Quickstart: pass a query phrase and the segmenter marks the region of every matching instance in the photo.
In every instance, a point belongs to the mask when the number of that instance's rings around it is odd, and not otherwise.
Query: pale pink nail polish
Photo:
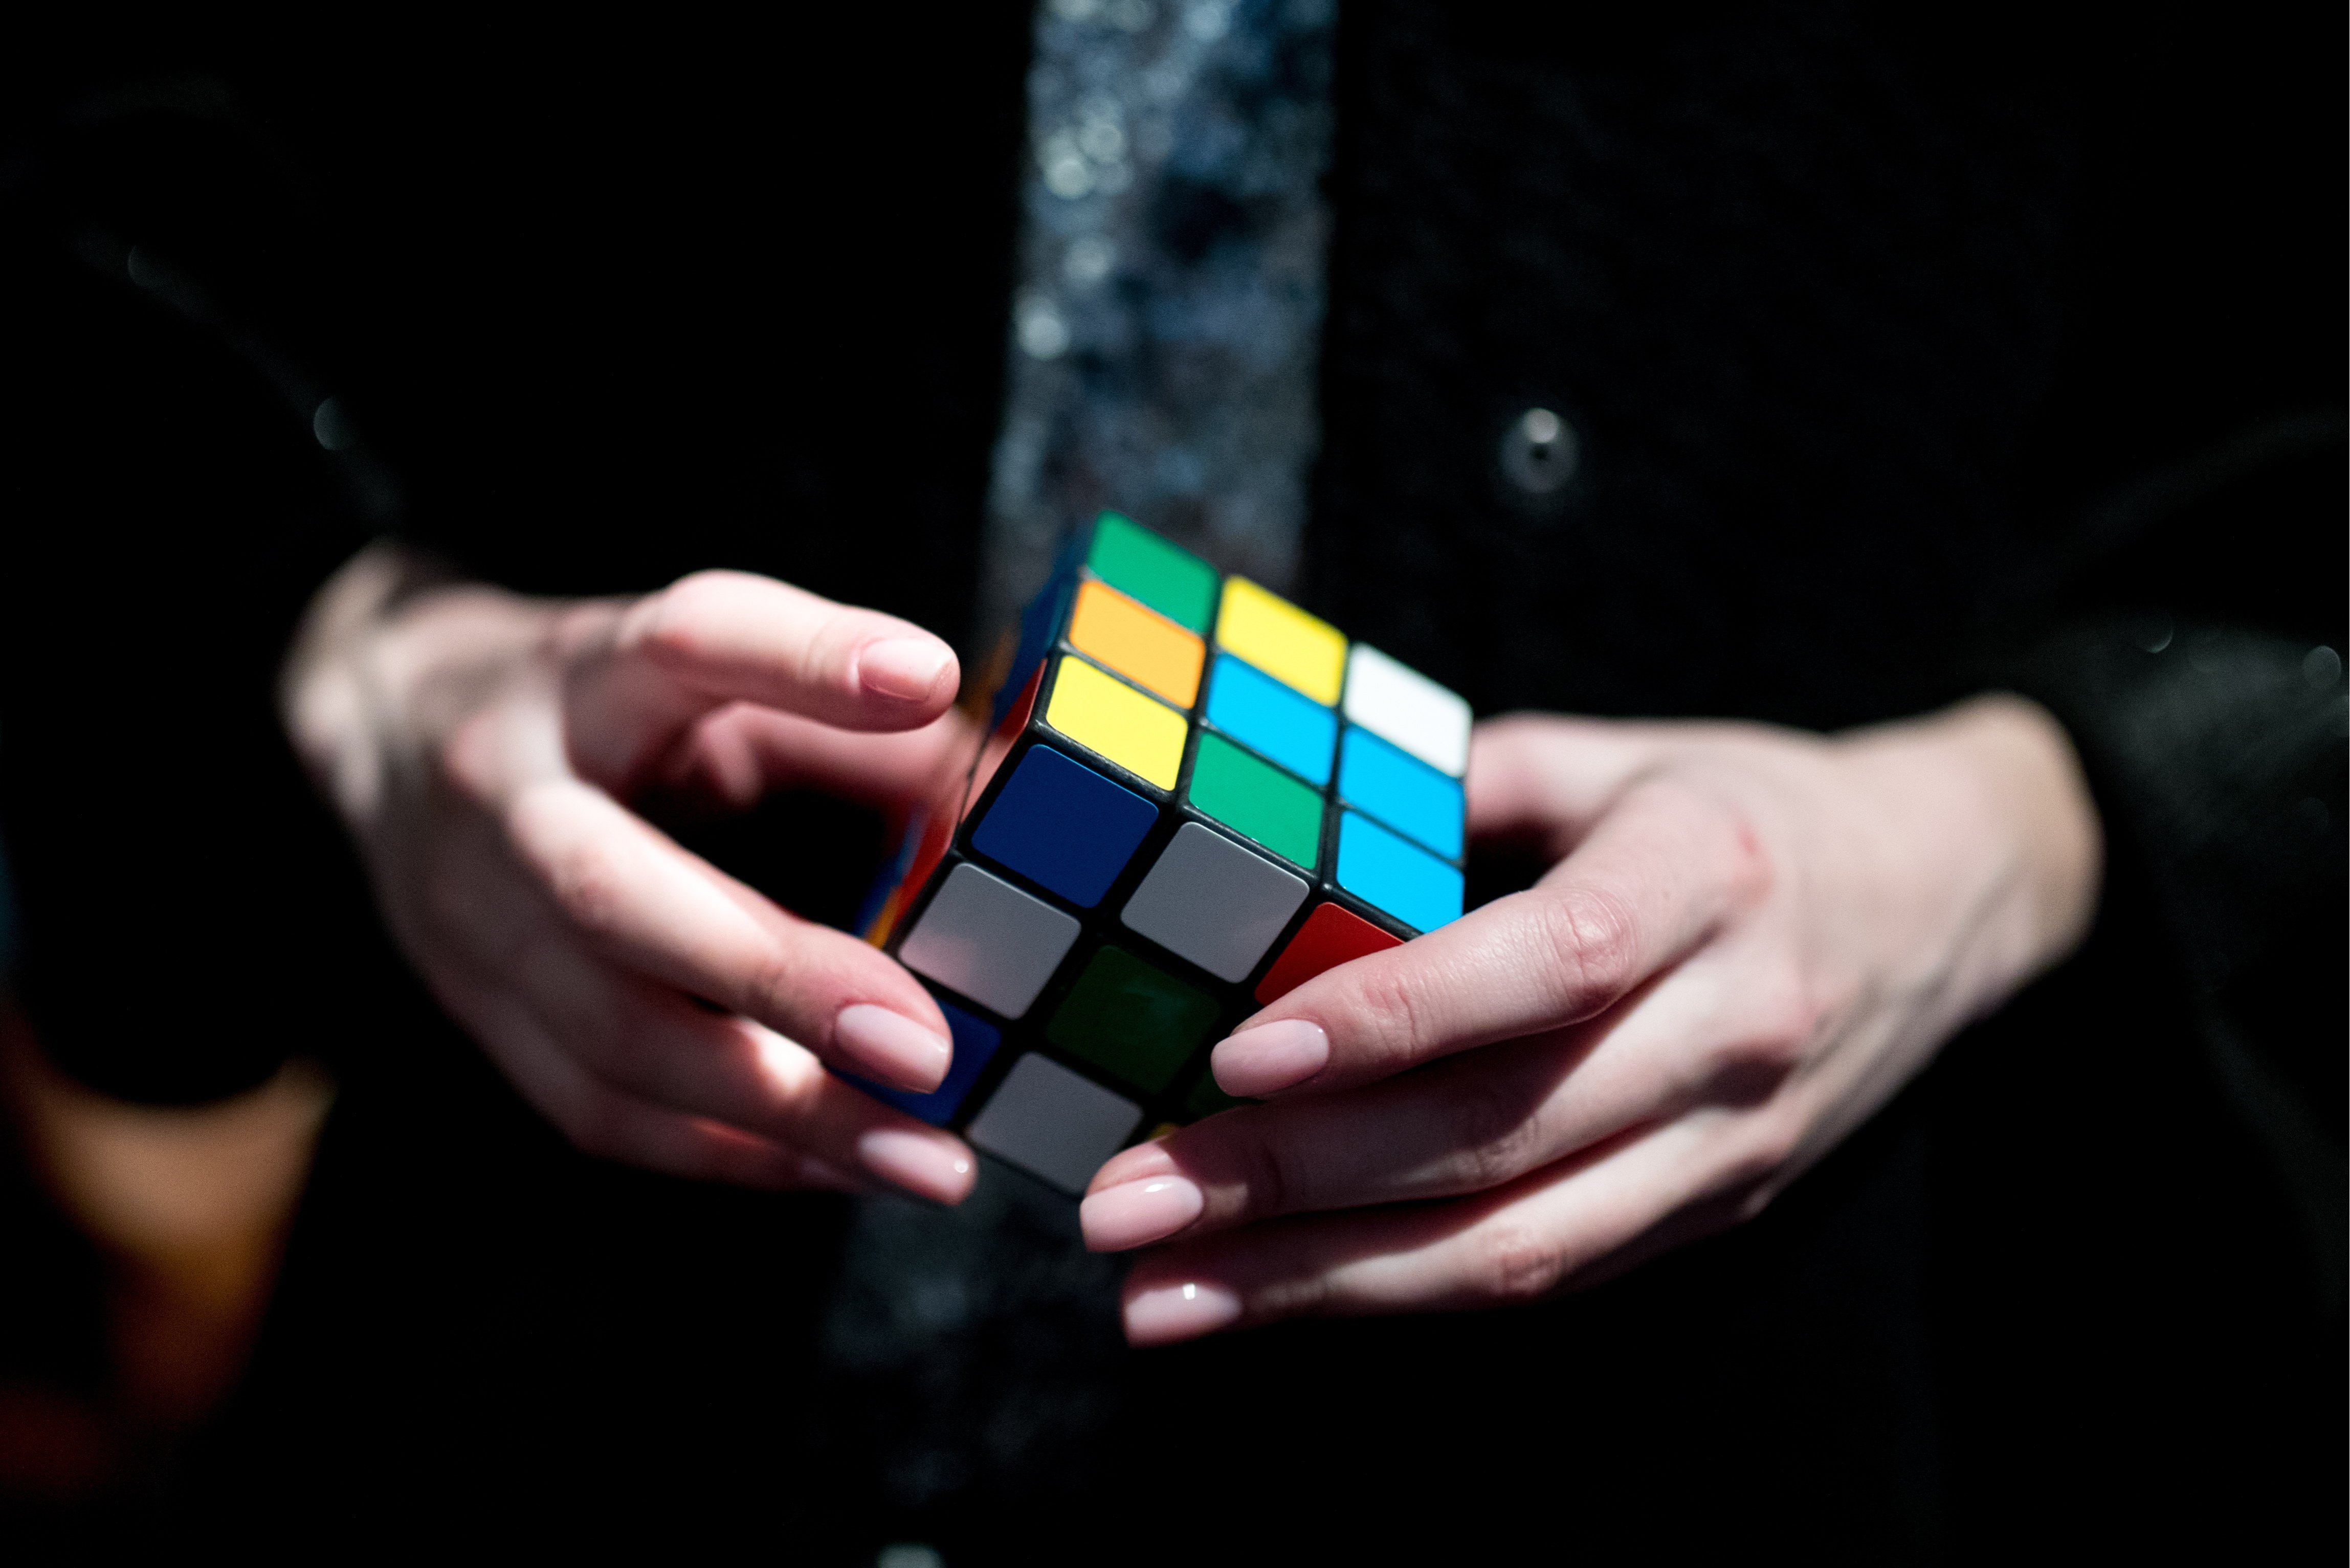
[[[918,701],[930,697],[952,659],[951,651],[934,639],[912,638],[889,638],[867,645],[858,652],[858,679],[864,689],[879,695],[904,701]]]
[[[1211,1056],[1211,1067],[1218,1085],[1229,1095],[1244,1097],[1262,1097],[1294,1086],[1314,1077],[1327,1065],[1330,1056],[1329,1037],[1320,1026],[1305,1020],[1282,1020],[1237,1033],[1215,1045]]]
[[[1204,1210],[1204,1196],[1198,1186],[1184,1177],[1167,1175],[1110,1188],[1087,1197],[1080,1205],[1081,1226],[1087,1248],[1096,1251],[1122,1251],[1163,1240],[1193,1223]]]
[[[855,1070],[894,1086],[926,1093],[935,1089],[945,1076],[951,1060],[951,1041],[909,1019],[879,1005],[860,1003],[843,1008],[835,1020],[835,1046]]]
[[[859,1135],[855,1147],[860,1163],[873,1175],[908,1191],[946,1204],[957,1204],[966,1196],[975,1178],[971,1155],[959,1145],[941,1136],[891,1128],[875,1128]]]
[[[1124,1303],[1124,1323],[1128,1342],[1139,1346],[1165,1344],[1198,1337],[1228,1327],[1239,1319],[1242,1306],[1235,1293],[1208,1282],[1188,1282],[1139,1292]]]

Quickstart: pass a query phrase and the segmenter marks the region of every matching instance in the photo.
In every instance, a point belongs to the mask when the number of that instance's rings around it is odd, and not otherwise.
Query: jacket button
[[[1549,496],[1561,489],[1573,478],[1579,462],[1579,447],[1575,432],[1555,411],[1536,406],[1527,410],[1510,424],[1501,441],[1500,464],[1504,477],[1517,489],[1528,496]]]

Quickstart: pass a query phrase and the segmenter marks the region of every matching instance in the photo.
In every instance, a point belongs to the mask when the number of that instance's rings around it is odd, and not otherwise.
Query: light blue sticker
[[[1350,724],[1345,732],[1339,769],[1339,797],[1450,860],[1461,857],[1466,803],[1461,784],[1370,732]]]
[[[1338,722],[1333,711],[1227,652],[1215,660],[1206,711],[1207,722],[1244,745],[1319,786],[1328,783]]]
[[[1461,871],[1361,815],[1348,810],[1341,819],[1337,861],[1337,881],[1345,890],[1425,933],[1461,917],[1463,905],[1464,883]]]

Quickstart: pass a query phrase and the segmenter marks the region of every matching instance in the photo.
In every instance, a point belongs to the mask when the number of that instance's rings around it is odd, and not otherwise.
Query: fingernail
[[[876,694],[906,701],[918,701],[930,696],[953,656],[943,645],[932,639],[890,638],[866,645],[858,655],[858,677],[864,689]]]
[[[857,1070],[893,1086],[925,1093],[935,1090],[944,1078],[951,1060],[951,1040],[881,1006],[860,1003],[844,1008],[836,1017],[835,1038],[837,1048],[853,1062]]]
[[[1126,1301],[1123,1320],[1129,1343],[1136,1345],[1161,1345],[1194,1338],[1228,1327],[1239,1319],[1242,1308],[1237,1295],[1223,1287],[1201,1281],[1144,1290]]]
[[[946,1204],[959,1203],[967,1194],[975,1178],[971,1156],[959,1145],[941,1137],[892,1128],[874,1128],[859,1136],[855,1148],[861,1163],[870,1173],[907,1191]]]
[[[1302,1019],[1279,1021],[1237,1033],[1214,1046],[1211,1064],[1217,1084],[1229,1095],[1243,1097],[1262,1097],[1298,1085],[1317,1075],[1328,1064],[1331,1044],[1323,1028]]]
[[[1087,1248],[1096,1251],[1118,1251],[1161,1241],[1191,1224],[1203,1212],[1204,1198],[1200,1187],[1180,1176],[1163,1176],[1107,1189],[1086,1198],[1080,1207],[1081,1226]]]

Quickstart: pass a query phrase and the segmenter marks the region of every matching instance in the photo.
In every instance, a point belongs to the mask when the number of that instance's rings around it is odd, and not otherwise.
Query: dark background
[[[431,1009],[373,934],[352,868],[272,738],[265,673],[302,597],[359,542],[390,530],[532,592],[635,591],[712,564],[760,569],[929,623],[970,649],[979,507],[997,415],[1022,125],[1024,6],[800,16],[768,31],[390,26],[136,29],[26,41],[0,65],[12,364],[0,644],[12,693],[0,805],[26,897],[25,997],[60,1060],[115,1093],[192,1101],[255,1080],[289,1048],[325,1054],[346,1084],[251,1386],[148,1503],[151,1519],[374,1538],[492,1508],[538,1532],[741,1529],[851,1559],[899,1534],[1049,1558],[1081,1524],[1142,1555],[1365,1537],[1390,1553],[1440,1519],[1463,1554],[1512,1539],[1567,1550],[1773,1542],[1858,1559],[2220,1542],[2262,1559],[2317,1540],[2337,1559],[2343,1459],[2339,1180],[2343,1086],[2341,757],[2284,794],[2332,804],[2274,881],[2220,877],[2216,917],[2149,836],[2143,777],[2211,761],[2209,729],[2174,762],[2097,742],[2143,681],[2131,637],[2158,624],[2178,647],[2344,647],[2342,18],[2241,10],[1875,19],[1852,7],[1667,7],[1640,21],[1537,20],[1498,8],[1359,5],[1343,20],[1332,302],[1307,602],[1497,709],[1732,714],[1826,726],[1899,715],[1992,682],[2024,686],[2074,723],[2115,831],[2115,870],[2092,950],[1983,1029],[1760,1222],[1565,1307],[1472,1321],[1295,1328],[1149,1357],[1110,1380],[1111,1427],[1043,1408],[981,1487],[896,1485],[890,1392],[848,1386],[815,1350],[842,1209],[684,1186],[572,1156]],[[707,841],[798,909],[845,917],[878,841],[874,824],[789,799]],[[1491,472],[1497,434],[1531,401],[1565,412],[1589,456],[1555,506],[1511,498]],[[2281,1139],[2232,1099],[2207,1020],[2230,1019],[2317,1141]],[[1033,1351],[1001,1324],[961,1364],[1014,1378]],[[72,1361],[30,1303],[14,1342]],[[2179,944],[2248,955],[2215,980]],[[168,1023],[125,1051],[121,1011]],[[1000,1389],[929,1391],[1000,1413]]]

